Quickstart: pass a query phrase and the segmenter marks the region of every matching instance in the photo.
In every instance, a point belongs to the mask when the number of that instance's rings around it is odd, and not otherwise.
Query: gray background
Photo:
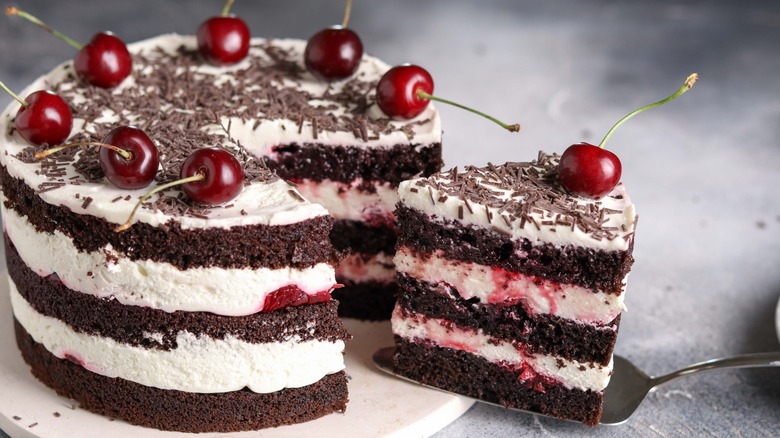
[[[587,0],[551,1],[356,1],[350,25],[360,34],[367,51],[393,64],[412,61],[429,69],[436,82],[436,94],[478,106],[503,119],[523,123],[523,133],[513,135],[468,113],[441,105],[446,166],[530,159],[539,149],[560,153],[573,142],[597,142],[615,121],[630,110],[669,95],[694,70],[702,80],[683,98],[631,120],[614,135],[608,146],[622,158],[625,182],[641,216],[636,241],[636,263],[630,277],[617,351],[655,375],[706,358],[778,349],[774,315],[780,287],[780,1],[672,1],[632,2]],[[439,436],[560,436],[586,434],[597,436],[757,436],[777,434],[780,429],[780,369],[713,372],[684,379],[652,393],[626,425],[594,429],[479,404],[441,432]],[[78,41],[86,42],[97,30],[111,29],[129,42],[168,32],[191,33],[205,17],[220,13],[222,1],[144,1],[114,2],[80,1],[21,1],[17,3]],[[0,17],[0,78],[16,91],[75,52],[22,20]],[[243,16],[256,36],[306,38],[324,26],[341,22],[343,1],[238,1],[232,10]],[[14,346],[3,346],[0,354],[17,354]],[[2,107],[11,100],[0,96]]]

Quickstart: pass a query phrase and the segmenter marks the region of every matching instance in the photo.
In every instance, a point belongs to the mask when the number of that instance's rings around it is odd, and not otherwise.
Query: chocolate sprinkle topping
[[[321,95],[314,95],[300,87],[305,73],[301,53],[296,49],[281,48],[269,40],[253,43],[246,69],[232,71],[230,80],[220,80],[217,76],[199,71],[202,61],[194,48],[180,47],[171,54],[159,47],[133,55],[133,85],[118,92],[82,84],[72,75],[61,82],[52,85],[52,89],[68,101],[83,101],[72,108],[74,117],[85,121],[85,130],[71,137],[70,142],[99,142],[112,129],[121,125],[139,126],[151,137],[159,149],[161,168],[156,177],[157,183],[162,184],[178,179],[181,163],[194,151],[203,147],[222,147],[234,154],[244,166],[246,184],[254,182],[269,183],[278,180],[277,174],[268,168],[263,158],[252,155],[231,134],[235,128],[233,120],[240,120],[257,129],[265,122],[281,120],[297,120],[299,132],[311,129],[315,140],[321,132],[348,132],[362,142],[385,133],[400,131],[411,137],[418,122],[398,126],[386,118],[370,118],[365,112],[374,104],[373,91],[376,82],[355,77],[339,87],[330,87]],[[68,149],[39,161],[41,173],[49,179],[37,189],[39,193],[71,184],[106,181],[97,159],[97,147]],[[206,217],[209,210],[188,200],[178,188],[163,192],[153,200],[144,204],[143,208],[162,211],[167,214]],[[16,157],[27,163],[36,162],[33,148],[28,148]],[[65,179],[67,166],[78,172],[78,177]]]
[[[467,166],[462,173],[455,168],[430,177],[417,180],[414,184],[428,192],[431,202],[437,202],[433,194],[434,189],[439,191],[438,202],[445,202],[448,196],[457,197],[462,203],[458,208],[458,217],[463,219],[463,205],[473,215],[472,203],[486,206],[484,210],[489,222],[494,224],[493,229],[497,230],[493,208],[501,217],[501,221],[510,227],[514,224],[522,229],[529,225],[540,231],[542,226],[554,230],[557,225],[581,230],[595,240],[614,239],[626,232],[625,227],[606,226],[606,215],[622,213],[622,211],[604,207],[601,201],[588,201],[566,194],[559,184],[556,176],[560,155],[540,152],[537,159],[530,162],[510,162],[500,165],[489,164],[484,167]],[[544,215],[540,222],[534,214]],[[632,233],[622,236],[628,241]],[[418,192],[417,188],[412,187],[409,191]],[[615,199],[623,199],[618,194]]]

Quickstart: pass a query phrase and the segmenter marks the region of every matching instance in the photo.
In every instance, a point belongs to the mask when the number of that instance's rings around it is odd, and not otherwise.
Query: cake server
[[[610,382],[604,393],[603,411],[599,424],[610,425],[616,425],[624,423],[634,413],[648,393],[660,386],[680,377],[687,376],[701,371],[718,369],[735,368],[768,367],[780,367],[780,351],[773,352],[749,354],[725,358],[713,359],[697,363],[667,374],[656,377],[651,377],[622,356],[614,355],[614,367]],[[386,347],[376,351],[373,356],[374,363],[382,371],[404,380],[444,392],[451,392],[415,381],[395,373],[393,366],[393,358],[395,351],[395,347]],[[534,412],[510,408],[508,409],[540,415]],[[480,402],[505,407],[497,404],[475,399]]]

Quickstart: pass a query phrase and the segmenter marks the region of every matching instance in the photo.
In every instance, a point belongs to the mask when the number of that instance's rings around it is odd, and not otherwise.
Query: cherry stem
[[[23,106],[28,108],[30,104],[20,97],[15,93],[8,88],[1,80],[0,83],[0,88],[1,88],[9,94],[9,95]]]
[[[698,73],[693,73],[687,77],[683,85],[674,93],[666,98],[645,106],[639,108],[628,114],[618,121],[607,133],[598,146],[603,149],[606,143],[616,129],[626,121],[636,115],[647,110],[664,104],[675,99],[686,92],[691,89],[698,79]]]
[[[48,149],[35,154],[35,159],[41,159],[68,148],[84,146],[97,146],[106,148],[114,151],[127,161],[133,158],[133,153],[126,150],[110,144],[95,142],[76,142]]]
[[[192,182],[204,180],[206,177],[204,173],[199,172],[192,176],[174,181],[158,186],[140,197],[131,212],[126,222],[118,227],[114,228],[114,232],[118,233],[129,229],[132,225],[132,221],[136,212],[141,205],[152,196],[157,193],[172,187]]]
[[[225,4],[221,13],[221,16],[225,17],[228,16],[231,7],[234,2],[234,0],[227,0]]]
[[[34,16],[15,7],[9,6],[5,11],[8,16],[17,15],[37,25],[58,38],[64,41],[78,50],[82,50],[83,45],[62,34],[46,24]]]
[[[505,129],[511,132],[519,132],[521,128],[519,123],[513,124],[507,124],[491,116],[479,111],[463,105],[438,97],[432,95],[420,89],[418,89],[415,94],[417,98],[432,100],[445,103],[471,112],[486,118],[496,123]]]
[[[342,24],[342,28],[347,28],[347,25],[350,17],[352,1],[351,0],[347,0],[346,3],[345,13],[343,19]]]

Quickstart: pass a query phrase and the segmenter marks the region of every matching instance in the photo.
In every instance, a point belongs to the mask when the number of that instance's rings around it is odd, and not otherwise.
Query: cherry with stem
[[[618,157],[613,153],[605,149],[606,143],[617,128],[634,116],[649,109],[668,103],[690,90],[698,79],[698,74],[694,73],[687,77],[683,85],[668,97],[636,109],[619,120],[607,133],[598,146],[587,143],[574,144],[565,150],[561,157],[558,167],[558,178],[563,188],[572,194],[594,199],[599,199],[611,192],[619,183],[622,172],[622,165]]]
[[[95,146],[100,148],[98,157],[100,165],[107,179],[115,186],[121,189],[131,190],[146,187],[153,181],[159,166],[159,153],[157,148],[145,132],[138,128],[130,126],[120,126],[109,132],[101,142],[76,142],[45,150],[34,154],[37,160],[70,148],[88,146]]]
[[[377,84],[376,89],[376,103],[388,117],[398,120],[406,120],[414,118],[424,111],[431,100],[449,104],[479,115],[492,121],[510,132],[520,132],[520,124],[507,124],[488,114],[449,100],[434,96],[433,91],[434,86],[432,77],[425,69],[416,65],[407,64],[393,67],[384,74]]]
[[[227,0],[220,16],[211,17],[202,23],[197,30],[197,42],[199,52],[208,63],[219,66],[230,65],[240,62],[247,56],[250,44],[250,32],[248,27],[242,19],[230,14],[230,9],[235,0]]]
[[[229,152],[223,149],[214,147],[208,147],[195,150],[184,162],[180,170],[180,179],[158,186],[140,197],[125,223],[115,228],[114,232],[121,232],[130,228],[135,214],[140,206],[154,194],[176,186],[182,186],[182,190],[190,199],[199,204],[213,206],[223,204],[230,201],[238,196],[243,188],[244,172],[240,162]]]
[[[25,99],[21,98],[0,81],[0,87],[21,105],[14,120],[14,126],[16,130],[29,144],[37,146],[54,145],[64,142],[70,134],[73,122],[73,117],[69,106],[60,96],[52,92],[43,90],[33,92]]]
[[[335,26],[321,30],[308,39],[304,54],[304,62],[308,71],[320,78],[327,81],[333,81],[345,79],[353,75],[358,68],[363,55],[363,45],[357,33],[347,27],[351,11],[352,0],[347,0],[344,16],[341,26]]]
[[[88,44],[83,45],[59,32],[36,17],[15,7],[7,7],[5,11],[8,16],[18,16],[27,20],[38,26],[75,48],[79,51],[74,61],[75,70],[80,79],[87,83],[103,88],[112,88],[120,84],[132,72],[132,59],[124,42],[111,32],[102,32],[95,34]]]

